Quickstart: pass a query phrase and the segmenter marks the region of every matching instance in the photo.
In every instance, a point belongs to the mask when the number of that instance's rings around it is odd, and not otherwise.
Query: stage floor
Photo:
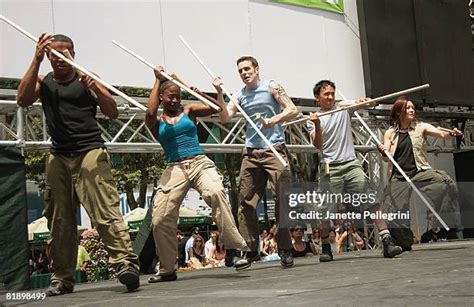
[[[223,268],[180,273],[177,282],[147,284],[147,275],[141,276],[141,287],[133,293],[125,293],[125,287],[114,281],[109,281],[76,285],[74,293],[57,297],[47,298],[43,301],[5,301],[5,293],[0,296],[0,305],[12,305],[20,303],[48,305],[101,306],[210,306],[271,306],[348,305],[445,305],[474,306],[474,240],[460,241],[415,245],[413,251],[404,253],[393,259],[384,259],[380,250],[362,252],[358,255],[351,253],[335,257],[335,261],[328,263],[319,263],[318,257],[296,258],[294,268],[282,269],[278,262],[256,263],[249,269],[241,272],[228,268]]]

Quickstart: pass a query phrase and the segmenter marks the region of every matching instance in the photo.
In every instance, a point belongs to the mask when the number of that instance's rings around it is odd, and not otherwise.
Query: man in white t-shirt
[[[216,245],[218,234],[216,231],[211,231],[209,240],[207,240],[204,246],[205,255],[206,259],[209,259],[210,257],[211,248],[215,246],[217,246]]]

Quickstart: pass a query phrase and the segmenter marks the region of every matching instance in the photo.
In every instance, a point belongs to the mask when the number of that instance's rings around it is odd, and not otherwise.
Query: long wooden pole
[[[336,113],[345,110],[358,107],[372,103],[385,100],[407,94],[413,92],[422,90],[427,88],[431,85],[427,84],[426,84],[396,92],[365,101],[363,103],[355,104],[335,109],[327,112],[317,113],[318,117],[321,117]],[[303,122],[309,119],[308,115],[298,119],[290,122],[285,123],[281,126],[286,126],[298,123]]]
[[[112,92],[121,97],[133,105],[139,108],[144,111],[148,110],[145,106],[139,103],[130,97],[118,90],[112,86],[73,61],[70,60],[65,56],[63,54],[52,48],[49,48],[50,52],[51,52],[56,56],[60,58],[67,63],[84,74],[88,76],[107,88]],[[26,36],[32,40],[37,43],[38,39],[15,23],[4,16],[0,14],[0,19],[2,20]]]
[[[385,148],[384,152],[389,159],[399,172],[409,184],[419,197],[422,201],[434,215],[446,230],[449,231],[449,227],[447,225],[434,209],[429,202],[406,174],[400,166]],[[382,144],[376,135],[370,128],[363,119],[356,111],[354,114],[366,130],[371,136],[377,144],[377,145]],[[339,92],[344,99],[346,99],[343,94]]]
[[[175,84],[179,87],[195,97],[201,101],[205,103],[217,111],[221,111],[221,108],[204,97],[191,89],[185,84],[179,80],[174,78],[170,75],[163,71],[159,73],[162,74],[161,75]],[[126,47],[122,44],[112,39],[113,44],[114,44],[126,52],[134,57],[147,66],[154,70],[156,68],[152,64],[139,55],[137,53]]]
[[[74,61],[74,59],[71,53],[70,53],[68,49],[64,50],[64,54],[69,60]],[[92,95],[94,99],[97,99],[98,97],[96,93],[91,89],[89,89],[90,94]],[[80,77],[83,77],[85,75],[82,72],[76,69],[76,71]]]
[[[419,190],[412,181],[406,174],[400,166],[385,148],[384,152],[389,159],[403,177],[409,184],[420,198],[423,202],[438,220],[447,231],[449,231],[449,227],[438,214],[434,209],[429,202]],[[354,112],[355,115],[360,122],[369,133],[378,145],[382,143],[380,141],[375,134],[368,126],[362,118],[357,112]]]

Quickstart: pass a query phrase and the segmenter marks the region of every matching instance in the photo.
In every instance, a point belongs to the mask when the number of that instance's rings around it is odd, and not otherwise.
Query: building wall
[[[105,80],[115,85],[151,87],[153,83],[153,74],[148,68],[112,44],[111,39],[117,40],[153,63],[163,63],[168,72],[176,72],[185,80],[205,90],[211,90],[211,79],[177,37],[181,34],[215,73],[223,78],[226,85],[231,92],[242,86],[236,70],[235,61],[240,55],[253,54],[260,62],[262,78],[274,78],[285,87],[290,96],[311,98],[313,84],[324,77],[335,80],[340,91],[348,98],[354,98],[364,95],[364,85],[356,6],[354,1],[345,1],[345,15],[325,11],[256,0],[175,0],[84,0],[0,0],[0,13],[18,24],[37,37],[43,32],[63,33],[71,36],[76,43],[76,62],[97,73]],[[0,77],[10,77],[21,78],[31,62],[34,52],[34,43],[3,22],[0,26]],[[46,60],[41,69],[43,74],[51,69]]]

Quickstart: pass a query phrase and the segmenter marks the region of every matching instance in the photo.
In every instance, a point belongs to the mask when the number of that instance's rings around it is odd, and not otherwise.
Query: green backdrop
[[[29,285],[28,269],[29,249],[27,227],[27,216],[26,183],[24,159],[19,149],[14,146],[0,146],[0,283],[3,283],[7,289],[14,290],[28,289]]]

